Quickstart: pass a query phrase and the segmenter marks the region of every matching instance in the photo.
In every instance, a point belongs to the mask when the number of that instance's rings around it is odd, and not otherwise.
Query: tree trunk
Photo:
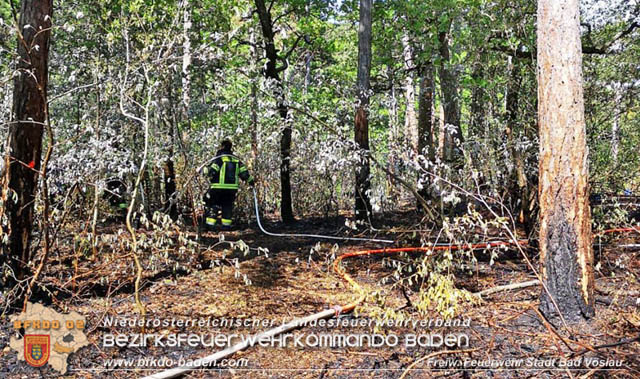
[[[356,167],[355,188],[355,215],[357,220],[366,220],[371,210],[371,205],[369,196],[370,186],[370,165],[368,156],[369,152],[368,117],[369,94],[370,86],[372,13],[372,0],[360,0],[359,15],[357,88],[357,94],[359,101],[355,116],[355,141],[361,152],[361,158]]]
[[[559,312],[569,321],[583,320],[594,316],[593,277],[593,258],[588,191],[588,167],[584,113],[581,45],[578,0],[557,1],[553,0],[538,0],[538,25],[537,44],[540,152],[539,171],[540,231],[539,238],[542,269],[542,278],[546,288],[541,295],[540,309],[546,316],[553,317]]]
[[[511,64],[511,78],[508,86],[506,100],[507,119],[505,132],[507,137],[507,142],[508,150],[515,168],[515,183],[517,187],[514,196],[520,200],[519,222],[524,224],[527,234],[530,232],[530,217],[529,210],[527,182],[524,159],[522,152],[517,145],[517,138],[513,135],[521,128],[518,128],[518,118],[519,96],[522,81],[519,63],[516,58],[511,58],[513,60]],[[514,182],[510,181],[510,188],[514,188],[511,185]]]
[[[395,189],[395,181],[393,176],[396,175],[396,162],[395,155],[398,150],[398,142],[399,138],[398,127],[398,104],[396,94],[395,77],[393,68],[389,65],[387,69],[390,91],[389,96],[390,100],[389,109],[388,144],[389,155],[387,167],[390,173],[387,175],[388,195],[392,197],[397,196],[397,193]],[[393,61],[391,50],[389,48],[387,58],[391,61]]]
[[[170,135],[170,145],[168,155],[163,168],[164,184],[164,201],[163,208],[164,212],[168,213],[172,220],[176,220],[178,216],[177,204],[177,195],[176,176],[174,162],[174,158],[175,152],[174,148],[175,142],[175,132],[173,123],[168,122],[167,125]]]
[[[30,259],[30,237],[33,224],[35,196],[37,189],[39,172],[41,165],[43,127],[47,119],[48,58],[52,10],[52,0],[23,0],[20,11],[18,46],[17,74],[14,80],[13,106],[8,138],[8,151],[6,159],[8,166],[5,176],[3,199],[9,220],[7,245],[3,246],[2,263],[7,263],[19,280],[25,277]],[[13,202],[11,192],[15,192],[18,201]]]
[[[406,31],[402,38],[404,66],[407,71],[407,75],[405,81],[405,99],[406,103],[405,122],[405,128],[409,146],[417,154],[419,149],[418,134],[418,122],[415,107],[415,94],[413,49],[410,43],[408,34]]]
[[[458,101],[457,86],[456,78],[449,65],[450,58],[449,45],[449,32],[439,32],[439,49],[441,57],[440,64],[440,72],[441,86],[443,97],[444,121],[445,126],[444,141],[444,160],[451,163],[461,155],[460,145],[463,141],[463,137],[460,122],[460,113]]]
[[[258,121],[258,113],[259,107],[257,81],[258,79],[256,70],[256,66],[255,62],[252,66],[251,77],[251,88],[250,86],[251,99],[251,162],[255,170],[258,157],[258,130],[259,126]],[[253,28],[251,28],[250,37],[250,45],[251,57],[257,63],[259,59],[258,49],[257,49],[255,32]]]
[[[435,164],[435,151],[433,133],[433,126],[432,117],[434,85],[433,74],[433,68],[431,62],[422,65],[420,72],[420,86],[418,110],[418,153],[427,157],[430,162]],[[425,199],[429,199],[429,192],[425,183],[421,183],[423,188],[418,191],[421,196]],[[421,203],[417,200],[417,209],[421,209]]]
[[[257,11],[262,29],[267,60],[264,70],[265,78],[275,81],[277,91],[276,96],[278,112],[283,122],[283,127],[280,145],[281,162],[280,169],[281,193],[281,217],[284,223],[290,223],[295,221],[293,214],[292,205],[290,171],[290,163],[292,132],[291,123],[288,110],[285,100],[283,84],[278,73],[283,69],[277,67],[278,56],[275,44],[274,37],[273,24],[270,12],[266,6],[264,0],[255,0]]]
[[[620,112],[622,100],[622,95],[623,93],[621,84],[618,83],[614,85],[615,98],[614,103],[614,111],[612,128],[611,141],[611,153],[614,166],[616,166],[618,162],[619,148],[620,132],[619,130]]]
[[[308,52],[305,57],[305,70],[304,81],[303,94],[307,96],[308,88],[311,84],[312,78],[312,64],[314,56],[314,52]]]
[[[432,121],[433,97],[434,86],[433,69],[431,62],[427,62],[421,69],[418,117],[418,153],[428,157],[430,161],[435,163],[435,152]]]
[[[468,137],[480,140],[484,135],[486,118],[483,98],[485,89],[478,83],[483,79],[485,74],[484,69],[484,62],[481,61],[474,66],[472,73],[472,77],[474,84],[471,97],[470,113],[470,130],[468,130]]]
[[[184,119],[189,123],[190,101],[190,92],[191,84],[190,67],[192,59],[191,50],[190,31],[192,26],[191,17],[191,11],[190,0],[183,0],[183,51],[182,74],[182,98],[184,114]]]

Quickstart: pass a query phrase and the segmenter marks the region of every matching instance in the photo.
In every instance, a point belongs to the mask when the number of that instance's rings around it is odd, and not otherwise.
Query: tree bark
[[[414,65],[413,54],[414,50],[410,43],[408,33],[405,31],[402,38],[404,66],[407,71],[407,75],[405,81],[405,100],[406,104],[405,121],[405,128],[409,146],[417,154],[419,149],[418,134],[418,122],[415,107]]]
[[[430,162],[435,164],[435,150],[433,134],[433,117],[432,117],[434,85],[433,74],[433,68],[431,62],[427,62],[420,67],[420,86],[418,110],[418,153],[428,158]],[[429,191],[423,182],[422,187],[418,192],[425,200],[429,200]],[[420,201],[416,201],[417,209],[421,209],[422,205]]]
[[[530,232],[531,223],[530,218],[527,186],[528,182],[526,175],[524,158],[522,152],[518,147],[515,135],[518,130],[518,118],[519,96],[522,80],[519,63],[516,58],[510,58],[513,60],[511,64],[511,76],[507,91],[506,101],[507,119],[505,132],[507,137],[507,143],[509,154],[514,165],[516,190],[514,195],[520,200],[520,204],[519,221],[524,224],[527,234]],[[512,188],[512,181],[510,181],[510,187]]]
[[[25,277],[30,259],[30,237],[33,224],[35,196],[37,190],[42,151],[42,137],[47,115],[48,57],[51,30],[52,0],[23,0],[21,5],[17,49],[18,56],[17,73],[14,82],[13,107],[8,139],[8,151],[6,159],[8,166],[5,176],[3,199],[9,219],[7,246],[3,246],[3,263],[7,263],[19,280]],[[13,202],[11,192],[15,192],[18,201]]]
[[[620,112],[622,101],[623,88],[619,82],[614,85],[614,94],[615,98],[614,103],[614,111],[612,128],[611,141],[611,153],[614,166],[616,166],[618,162],[619,149],[620,133],[619,126],[620,116]]]
[[[291,123],[287,106],[285,100],[283,84],[278,73],[282,70],[277,67],[277,62],[279,58],[275,45],[274,36],[273,23],[270,11],[266,6],[264,0],[254,0],[257,10],[263,35],[267,61],[264,70],[265,78],[273,80],[276,85],[276,98],[278,111],[283,123],[283,127],[280,145],[281,162],[280,169],[281,193],[281,217],[283,222],[290,223],[295,221],[292,208],[290,169],[290,163],[292,132]]]
[[[371,206],[369,194],[370,188],[370,167],[369,156],[368,113],[370,82],[372,23],[372,0],[360,0],[359,15],[357,84],[356,88],[359,102],[357,108],[355,116],[355,141],[362,153],[356,168],[355,185],[355,215],[357,220],[366,220],[371,211]]]
[[[175,152],[174,148],[175,142],[174,124],[168,123],[171,144],[169,149],[168,156],[163,167],[164,185],[164,201],[163,208],[166,213],[168,213],[172,220],[176,220],[178,216],[177,201],[177,193],[176,176],[174,162],[174,158]]]
[[[538,0],[538,31],[537,38],[540,153],[539,168],[540,233],[539,238],[542,269],[542,278],[546,288],[541,295],[540,310],[548,317],[557,316],[558,310],[567,321],[580,321],[594,316],[594,297],[593,258],[588,191],[588,167],[584,113],[582,65],[578,0],[557,1],[553,0]]]
[[[250,113],[251,125],[251,162],[254,168],[258,158],[258,130],[259,126],[258,121],[258,115],[259,105],[258,96],[257,79],[258,81],[256,66],[258,65],[254,63],[252,66],[251,75],[251,84],[250,88],[251,98],[251,109]],[[251,27],[250,36],[250,48],[251,56],[254,62],[258,62],[259,58],[258,50],[256,44],[256,37],[254,29]]]
[[[435,163],[435,149],[434,145],[432,117],[434,83],[432,62],[428,62],[421,67],[420,74],[421,75],[420,82],[419,104],[418,115],[418,153],[428,157],[430,161]]]
[[[439,32],[439,50],[441,58],[440,63],[440,72],[441,86],[443,97],[444,121],[445,128],[444,139],[444,159],[448,162],[452,162],[459,157],[461,152],[460,145],[463,141],[463,137],[460,122],[460,111],[458,102],[457,83],[456,78],[449,65],[450,58],[449,43],[449,32]]]
[[[387,68],[387,72],[389,81],[389,96],[390,100],[389,109],[388,144],[389,155],[387,168],[391,174],[387,174],[388,196],[396,196],[394,175],[396,175],[396,163],[395,154],[397,154],[398,148],[399,133],[398,128],[398,104],[396,94],[395,77],[393,68],[390,64]],[[391,62],[393,61],[392,52],[389,48],[387,58]]]
[[[190,102],[190,92],[191,84],[190,67],[192,59],[191,48],[190,33],[192,25],[190,0],[183,0],[183,51],[182,74],[182,98],[184,113],[184,119],[189,122]]]
[[[470,128],[468,131],[468,138],[476,137],[474,138],[479,139],[484,135],[486,119],[485,107],[483,106],[484,88],[477,83],[482,80],[485,74],[484,69],[484,62],[481,61],[474,66],[472,73],[472,77],[474,84],[471,97],[470,113]]]

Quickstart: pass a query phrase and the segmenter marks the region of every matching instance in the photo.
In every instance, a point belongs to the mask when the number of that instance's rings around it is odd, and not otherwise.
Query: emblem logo
[[[24,340],[24,357],[28,364],[35,367],[40,367],[47,363],[50,355],[50,335],[25,335]]]

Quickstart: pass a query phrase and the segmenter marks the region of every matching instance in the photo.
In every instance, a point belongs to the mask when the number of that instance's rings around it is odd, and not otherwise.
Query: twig
[[[640,342],[640,335],[637,336],[633,338],[623,339],[617,342],[605,344],[594,346],[592,348],[597,350],[598,349],[615,347],[633,343],[636,342]],[[583,349],[582,351],[576,352],[570,356],[571,358],[582,355],[583,354],[591,350],[587,349]]]

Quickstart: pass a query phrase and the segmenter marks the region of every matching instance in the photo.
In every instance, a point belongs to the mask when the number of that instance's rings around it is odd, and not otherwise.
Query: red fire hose
[[[196,360],[192,364],[166,370],[149,376],[144,379],[155,379],[174,378],[203,367],[210,367],[212,363],[230,356],[251,346],[250,340],[258,341],[263,338],[269,338],[301,327],[313,321],[335,317],[342,313],[351,313],[366,297],[358,283],[339,265],[343,260],[348,258],[382,254],[383,255],[405,252],[416,252],[433,253],[437,251],[483,249],[492,247],[517,245],[524,246],[528,245],[528,240],[519,240],[514,242],[507,242],[503,241],[471,244],[447,245],[434,245],[430,246],[363,250],[345,253],[337,257],[332,265],[333,271],[360,293],[360,297],[352,303],[340,306],[339,305],[305,317],[296,319],[286,324],[258,334],[224,350]],[[621,228],[609,229],[594,234],[598,236],[606,234],[630,232],[640,232],[640,227]],[[256,199],[256,215],[259,219]],[[260,228],[264,231],[261,224]],[[287,236],[282,234],[278,236]]]

